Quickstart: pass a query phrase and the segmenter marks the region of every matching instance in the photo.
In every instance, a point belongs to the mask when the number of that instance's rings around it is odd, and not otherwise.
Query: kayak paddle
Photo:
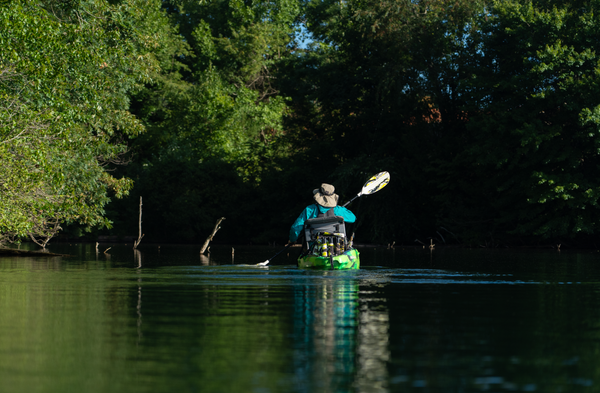
[[[368,180],[365,184],[360,192],[353,198],[349,201],[344,204],[343,207],[347,206],[349,204],[357,198],[363,195],[369,195],[374,193],[380,190],[386,186],[390,180],[390,174],[385,171],[379,173]]]
[[[255,264],[258,266],[265,266],[273,259],[278,255],[284,251],[288,248],[294,243],[290,242],[289,242],[285,247],[270,258],[263,262]]]
[[[390,174],[385,171],[377,174],[369,179],[364,185],[361,191],[353,198],[349,201],[344,204],[343,207],[347,206],[349,204],[354,200],[359,197],[363,195],[370,195],[382,189],[389,183],[390,179]],[[288,248],[294,243],[290,242],[285,247],[270,258],[263,262],[256,264],[258,266],[266,266],[273,259],[278,255]]]

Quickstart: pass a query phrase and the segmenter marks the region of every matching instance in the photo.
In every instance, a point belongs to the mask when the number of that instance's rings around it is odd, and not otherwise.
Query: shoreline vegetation
[[[514,245],[497,245],[493,246],[487,245],[479,245],[475,246],[469,245],[447,244],[431,244],[427,246],[419,244],[412,245],[402,244],[388,244],[358,243],[353,246],[358,249],[415,250],[427,250],[434,253],[436,250],[453,249],[472,249],[505,250],[554,250],[558,252],[563,251],[600,251],[600,247],[565,246],[560,244]],[[85,244],[96,245],[96,253],[105,253],[111,248],[115,246],[122,246],[133,247],[133,241],[109,241],[103,242],[81,241],[66,241],[54,240],[52,245],[62,245]],[[38,249],[24,249],[8,247],[0,247],[0,256],[61,256],[68,257],[73,255],[49,252],[48,250]],[[210,246],[220,249],[257,248],[269,248],[278,249],[284,246],[283,244],[246,244],[224,243],[215,243]],[[168,247],[197,248],[201,250],[202,244],[186,243],[146,243],[135,250],[145,251],[154,248]],[[27,248],[31,248],[36,244],[31,242],[21,243]],[[300,249],[302,244],[294,244],[288,247],[294,249]],[[209,250],[204,254],[211,254]]]
[[[0,247],[0,256],[19,256],[30,257],[34,256],[39,257],[55,257],[53,256],[68,257],[72,255],[65,254],[55,253],[47,251],[37,250],[26,250],[16,249],[10,248]]]
[[[139,231],[131,242],[201,244],[214,236],[214,244],[285,244],[291,223],[312,200],[312,191],[322,183],[333,184],[341,202],[349,200],[372,174],[388,170],[392,180],[380,193],[355,200],[349,207],[358,218],[353,227],[364,244],[431,246],[596,248],[600,234],[600,16],[595,1],[500,0],[400,1],[275,0],[268,2],[218,0],[14,1],[0,4],[0,244],[27,240],[44,247],[48,242],[116,236],[119,240]],[[227,216],[221,227],[215,236],[215,221]]]

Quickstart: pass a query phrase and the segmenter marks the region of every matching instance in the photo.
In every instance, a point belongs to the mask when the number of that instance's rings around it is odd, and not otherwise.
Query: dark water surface
[[[136,255],[130,246],[115,245],[105,254],[90,245],[54,245],[50,250],[75,255],[68,258],[0,258],[0,392],[481,392],[600,392],[600,254],[595,252],[488,250],[361,250],[361,271],[305,271],[296,269],[294,254],[278,256],[268,268],[245,266],[269,259],[279,248],[236,248],[233,259],[230,247],[214,247],[210,258],[199,257],[199,247],[142,245]]]

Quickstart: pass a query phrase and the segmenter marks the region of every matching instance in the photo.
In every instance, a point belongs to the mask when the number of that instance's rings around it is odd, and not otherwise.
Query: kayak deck
[[[298,260],[298,267],[301,268],[317,269],[336,270],[340,270],[359,269],[360,267],[359,251],[353,248],[346,251],[339,255],[333,256],[320,256],[308,254],[309,255],[301,255]]]

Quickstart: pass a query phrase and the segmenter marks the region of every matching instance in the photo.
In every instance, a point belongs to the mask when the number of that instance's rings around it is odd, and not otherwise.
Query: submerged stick
[[[139,211],[139,221],[138,225],[139,227],[139,231],[138,238],[134,243],[133,249],[135,250],[140,243],[142,238],[143,238],[144,234],[142,234],[142,196],[140,196]]]
[[[220,225],[223,220],[225,220],[225,217],[221,217],[221,218],[217,220],[216,224],[211,234],[205,241],[200,252],[200,255],[204,253],[218,230],[221,228]]]

